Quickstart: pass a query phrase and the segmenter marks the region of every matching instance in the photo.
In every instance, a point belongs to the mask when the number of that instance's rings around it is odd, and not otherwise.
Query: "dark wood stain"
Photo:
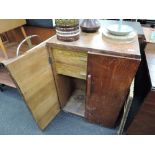
[[[87,96],[86,105],[86,111],[85,115],[87,120],[91,122],[103,125],[109,127],[114,127],[116,121],[118,117],[120,111],[123,105],[127,95],[129,87],[135,75],[140,61],[135,59],[130,59],[118,57],[108,56],[106,55],[93,53],[89,52],[88,57],[88,75],[91,75],[91,86],[87,84],[87,92],[89,92],[89,96]]]

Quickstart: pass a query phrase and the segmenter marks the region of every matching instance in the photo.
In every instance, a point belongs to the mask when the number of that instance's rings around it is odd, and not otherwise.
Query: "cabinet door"
[[[113,127],[119,115],[119,113],[123,105],[127,95],[131,82],[135,75],[139,62],[139,60],[123,58],[124,57],[115,57],[107,55],[97,53],[89,52],[88,55],[87,79],[87,90],[86,105],[86,109],[85,116],[88,121],[99,124],[109,127]]]
[[[59,105],[58,98],[55,85],[54,79],[51,67],[51,65],[49,62],[49,57],[48,52],[45,43],[37,46],[26,53],[25,54],[18,57],[5,63],[6,66],[22,95],[26,103],[38,125],[41,129],[44,129],[56,115],[60,110]]]

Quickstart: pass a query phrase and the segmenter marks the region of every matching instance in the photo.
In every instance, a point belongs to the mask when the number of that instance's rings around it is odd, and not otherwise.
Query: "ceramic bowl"
[[[118,26],[120,25],[118,24],[113,24],[115,25],[111,25],[107,27],[107,29],[109,32],[110,33],[111,33],[112,35],[123,36],[127,35],[133,31],[133,28],[127,25]]]

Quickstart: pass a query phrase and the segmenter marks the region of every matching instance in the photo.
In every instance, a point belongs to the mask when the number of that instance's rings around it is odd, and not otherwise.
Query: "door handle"
[[[87,96],[88,98],[91,94],[91,76],[92,75],[88,74],[87,79]]]

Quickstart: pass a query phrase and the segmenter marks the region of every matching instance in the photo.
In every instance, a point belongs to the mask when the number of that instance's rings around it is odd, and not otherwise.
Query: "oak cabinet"
[[[140,54],[137,36],[131,43],[117,43],[109,41],[105,38],[102,37],[102,28],[99,32],[93,33],[80,33],[80,39],[74,42],[60,42],[55,36],[51,38],[25,53],[25,54],[9,61],[4,62],[4,63],[24,98],[34,118],[41,129],[44,129],[59,112],[61,108],[65,111],[70,112],[85,117],[88,121],[109,127],[113,127],[123,106],[131,83],[136,73],[140,60]]]

